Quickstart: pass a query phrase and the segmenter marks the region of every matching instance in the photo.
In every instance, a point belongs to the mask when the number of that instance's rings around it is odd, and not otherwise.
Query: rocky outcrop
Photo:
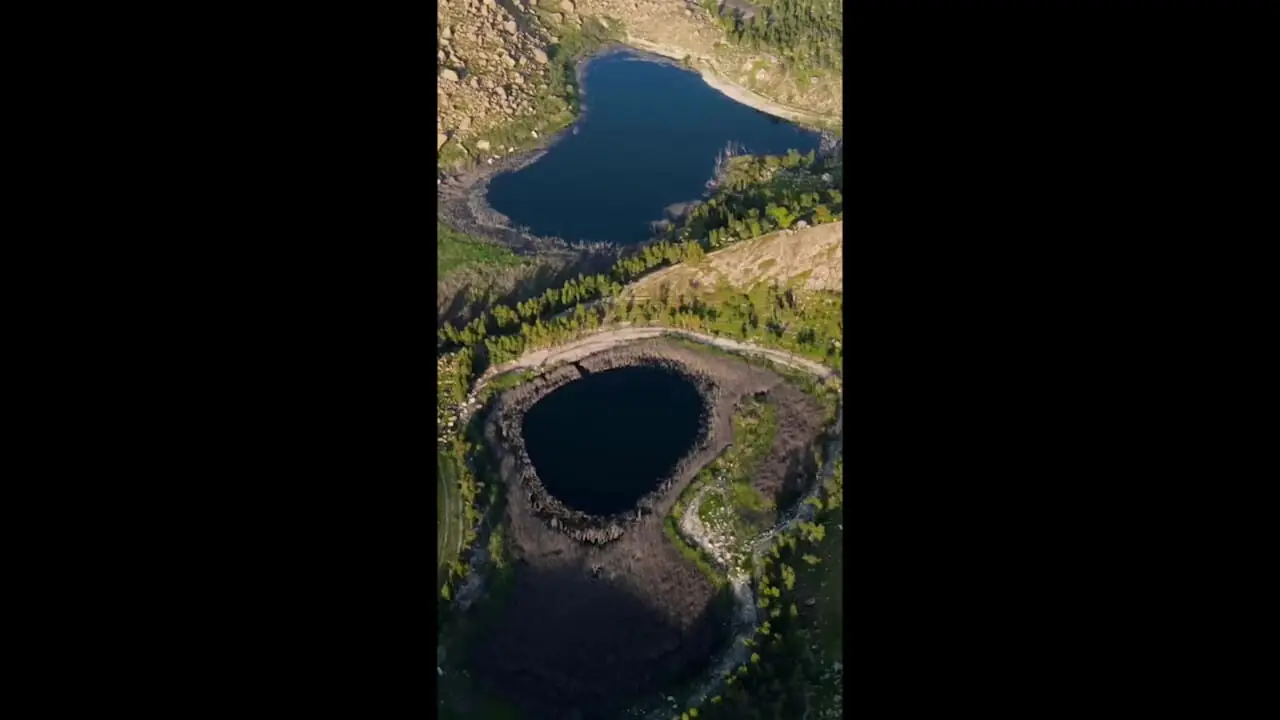
[[[768,99],[828,116],[841,114],[839,76],[797,80],[777,71],[778,57],[725,44],[723,32],[703,7],[684,0],[440,0],[438,7],[437,93],[438,101],[437,133],[450,136],[449,147],[473,161],[496,163],[517,149],[500,145],[480,151],[473,141],[494,130],[522,121],[546,135],[570,121],[571,113],[563,103],[547,117],[538,117],[535,108],[544,108],[552,90],[550,52],[566,28],[581,28],[583,18],[597,18],[610,28],[614,17],[625,27],[627,43],[678,59],[688,57],[696,60],[700,71],[760,93]]]
[[[547,62],[548,35],[527,19],[517,6],[488,0],[440,0],[438,7],[437,93],[439,110],[437,121],[437,134],[448,134],[459,143],[468,146],[470,139],[520,118],[534,116],[535,96],[548,85]]]

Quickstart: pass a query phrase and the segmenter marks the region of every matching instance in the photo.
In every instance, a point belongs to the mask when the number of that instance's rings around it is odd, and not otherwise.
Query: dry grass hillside
[[[714,293],[725,285],[745,289],[762,282],[776,281],[781,286],[793,285],[801,289],[842,291],[842,270],[843,221],[839,221],[798,230],[783,230],[739,243],[708,255],[695,265],[681,264],[646,277],[625,290],[624,297],[630,296],[639,301],[656,298],[665,293],[690,297]]]

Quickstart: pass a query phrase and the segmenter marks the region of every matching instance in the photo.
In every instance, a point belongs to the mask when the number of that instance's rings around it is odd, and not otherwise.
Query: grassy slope
[[[454,459],[446,453],[437,453],[438,472],[437,495],[438,499],[437,534],[438,541],[437,560],[437,586],[444,583],[447,565],[458,555],[460,550],[462,523],[462,514],[457,487],[458,479]]]
[[[482,241],[461,233],[438,221],[437,226],[437,247],[438,281],[458,272],[469,269],[479,269],[485,267],[517,266],[525,262],[509,249],[497,244]]]

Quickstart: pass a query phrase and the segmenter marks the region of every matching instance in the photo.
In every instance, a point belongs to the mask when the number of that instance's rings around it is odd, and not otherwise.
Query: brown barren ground
[[[485,424],[486,440],[495,450],[503,482],[508,486],[506,523],[509,550],[514,564],[514,591],[470,654],[474,677],[520,706],[527,718],[608,718],[634,699],[700,671],[727,638],[729,601],[665,536],[662,522],[698,470],[721,453],[732,439],[732,415],[742,397],[768,392],[777,407],[780,432],[760,475],[762,487],[783,487],[796,457],[807,457],[821,414],[816,402],[770,371],[737,360],[654,339],[605,350],[577,361],[590,372],[636,364],[661,363],[700,380],[711,410],[700,441],[681,462],[650,510],[631,520],[622,536],[602,546],[578,542],[556,529],[533,507],[526,456],[518,439],[500,443],[500,427],[518,427],[505,413],[526,404],[520,399],[546,391],[538,379],[497,397]],[[551,373],[550,384],[560,384],[578,369],[569,366]]]

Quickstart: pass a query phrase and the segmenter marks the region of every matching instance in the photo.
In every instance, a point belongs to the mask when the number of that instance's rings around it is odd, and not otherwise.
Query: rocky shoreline
[[[461,232],[493,239],[519,252],[530,254],[552,251],[578,251],[601,248],[612,244],[571,242],[559,238],[538,236],[521,227],[514,226],[509,217],[497,211],[486,201],[489,182],[499,175],[518,171],[536,162],[578,127],[589,115],[588,90],[585,78],[587,66],[597,59],[619,54],[631,55],[643,61],[678,67],[683,66],[669,58],[622,44],[616,43],[605,46],[575,66],[575,75],[580,101],[579,113],[573,123],[559,131],[541,138],[536,146],[460,170],[438,168],[437,194],[440,219]]]
[[[715,442],[714,411],[720,400],[721,391],[718,384],[709,372],[684,363],[662,352],[640,348],[630,352],[616,351],[591,358],[589,373],[625,367],[658,367],[679,375],[695,386],[702,401],[698,433],[693,444],[668,475],[638,501],[634,509],[607,516],[592,515],[569,508],[548,492],[538,476],[528,455],[521,430],[527,410],[555,390],[584,376],[577,365],[568,365],[518,387],[499,398],[490,417],[491,429],[486,429],[486,436],[503,444],[516,463],[515,473],[529,497],[534,514],[551,529],[576,541],[601,545],[617,540],[646,516],[655,514],[664,505],[661,501],[693,466],[704,460],[707,451]]]

